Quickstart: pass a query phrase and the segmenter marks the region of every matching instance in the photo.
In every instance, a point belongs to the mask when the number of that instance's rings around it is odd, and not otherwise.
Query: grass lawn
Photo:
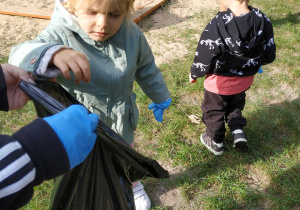
[[[215,156],[202,145],[199,139],[200,135],[205,131],[204,123],[197,124],[191,122],[188,116],[193,115],[201,117],[200,105],[203,98],[203,79],[198,79],[197,84],[189,84],[188,79],[189,70],[198,40],[194,40],[195,34],[200,34],[204,28],[198,28],[193,30],[183,30],[174,26],[170,30],[178,31],[178,37],[184,39],[190,51],[186,57],[159,66],[164,76],[171,93],[172,105],[165,111],[163,123],[159,123],[155,120],[151,111],[146,108],[151,102],[144,94],[139,87],[135,84],[140,115],[137,133],[137,150],[143,154],[157,160],[169,169],[178,168],[169,179],[159,180],[159,184],[167,191],[179,189],[186,205],[182,209],[300,209],[300,100],[299,96],[300,88],[299,54],[300,44],[300,2],[296,0],[259,0],[251,2],[251,5],[262,10],[273,23],[277,53],[277,58],[273,63],[263,67],[264,73],[256,75],[253,86],[247,92],[246,105],[243,114],[247,119],[248,125],[245,129],[249,142],[249,153],[238,153],[232,147],[232,135],[227,131],[225,141],[228,150],[221,156]],[[6,113],[0,112],[0,134],[11,134],[34,119],[36,115],[31,101],[23,109]],[[52,181],[48,181],[35,188],[35,195],[29,204],[21,209],[47,209],[52,185]],[[206,16],[201,13],[190,17],[187,21],[202,22],[204,27],[217,11],[205,11]],[[158,180],[148,179],[144,181],[145,190],[154,196]],[[163,205],[152,204],[152,209],[169,209]],[[1,63],[6,62],[8,58],[0,58]],[[167,5],[163,8],[168,9]]]

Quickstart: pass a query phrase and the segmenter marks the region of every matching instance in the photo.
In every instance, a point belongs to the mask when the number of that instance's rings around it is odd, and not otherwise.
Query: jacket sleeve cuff
[[[34,71],[35,75],[36,75],[43,78],[52,78],[56,77],[61,73],[60,69],[54,66],[53,67],[49,67],[49,63],[53,55],[58,51],[63,48],[72,49],[72,48],[62,45],[54,45],[45,51],[44,55],[39,63],[37,67]]]
[[[191,73],[191,78],[194,80],[196,80],[198,77],[195,75]]]
[[[30,157],[37,171],[36,176],[35,185],[39,184],[45,180],[51,179],[55,177],[63,174],[69,171],[70,165],[66,150],[58,137],[53,129],[49,125],[48,123],[41,118],[39,118],[34,121],[28,125],[22,128],[17,132],[13,136],[14,139],[18,140],[24,149]]]

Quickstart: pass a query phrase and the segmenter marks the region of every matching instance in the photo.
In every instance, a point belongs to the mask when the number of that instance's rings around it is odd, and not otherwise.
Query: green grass
[[[148,179],[144,181],[144,185],[152,200],[157,197],[158,185],[162,185],[167,193],[178,188],[185,203],[184,209],[215,209],[300,209],[300,126],[300,101],[299,97],[300,87],[299,59],[300,23],[300,2],[296,0],[288,0],[283,2],[279,0],[256,0],[252,5],[260,9],[269,17],[273,24],[277,51],[277,59],[271,64],[263,67],[264,73],[256,76],[254,84],[247,93],[246,106],[243,113],[249,123],[245,130],[249,140],[249,153],[239,153],[232,149],[231,133],[227,131],[225,139],[227,150],[222,156],[216,157],[200,144],[199,135],[206,130],[204,124],[192,124],[187,116],[193,114],[201,117],[200,105],[203,98],[203,79],[199,79],[196,84],[189,84],[188,75],[194,52],[198,40],[192,38],[197,32],[201,33],[203,28],[184,30],[172,26],[171,30],[179,31],[177,37],[185,40],[190,51],[186,57],[159,66],[162,72],[172,95],[172,106],[165,111],[163,123],[158,123],[154,118],[151,111],[147,109],[147,105],[151,102],[135,84],[140,115],[137,133],[144,138],[137,138],[137,150],[146,155],[156,159],[168,166],[172,173],[170,178],[164,180]],[[35,115],[33,106],[31,102],[24,108],[15,112],[0,113],[0,132],[10,134],[34,119]],[[36,188],[34,199],[23,209],[46,209],[53,182],[49,181]],[[204,26],[214,15],[216,11],[205,11],[206,15],[196,14],[191,16],[188,21],[198,21]],[[152,209],[169,209],[165,205],[152,203]],[[5,58],[1,58],[1,62],[5,62]],[[169,9],[165,5],[164,10]]]
[[[187,116],[193,114],[201,117],[201,111],[200,107],[203,96],[202,80],[198,81],[196,85],[189,85],[188,80],[188,70],[191,64],[195,47],[191,47],[190,53],[183,59],[174,61],[160,66],[172,95],[172,105],[165,113],[163,123],[156,123],[151,112],[147,110],[146,105],[151,102],[141,94],[143,93],[137,88],[139,104],[141,115],[138,131],[143,133],[147,140],[140,141],[138,147],[145,151],[153,151],[146,154],[165,163],[171,163],[171,167],[180,167],[185,168],[183,172],[173,174],[170,179],[164,181],[162,185],[170,191],[179,188],[183,197],[187,201],[186,209],[189,209],[192,204],[194,208],[211,209],[296,209],[300,208],[300,174],[300,152],[299,119],[300,111],[299,86],[300,82],[299,77],[299,34],[299,2],[295,1],[255,1],[254,6],[260,8],[273,22],[277,54],[276,61],[264,67],[264,73],[256,77],[254,84],[247,93],[248,97],[244,113],[248,121],[248,125],[245,130],[249,139],[250,152],[243,154],[238,153],[232,149],[231,133],[227,132],[225,142],[229,149],[220,157],[216,157],[200,144],[199,136],[205,129],[204,124],[192,124]],[[157,181],[149,179],[144,181],[147,191],[155,194]],[[181,37],[188,37],[188,33],[195,34],[195,30],[186,30],[181,33]],[[191,18],[200,18],[207,22],[211,17],[196,15]],[[187,46],[196,46],[195,40],[188,40]],[[153,208],[159,209],[163,206],[154,206]]]
[[[36,115],[35,110],[31,101],[26,105],[26,106],[21,109],[8,112],[0,112],[0,128],[1,134],[10,134],[15,132],[19,129],[35,119]]]

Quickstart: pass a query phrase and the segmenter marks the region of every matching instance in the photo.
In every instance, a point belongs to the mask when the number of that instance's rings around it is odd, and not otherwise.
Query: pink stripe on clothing
[[[230,77],[214,75],[211,74],[206,76],[206,78],[204,82],[204,87],[207,91],[218,94],[223,95],[232,95],[240,93],[248,89],[253,83],[254,79],[254,75],[246,77]]]

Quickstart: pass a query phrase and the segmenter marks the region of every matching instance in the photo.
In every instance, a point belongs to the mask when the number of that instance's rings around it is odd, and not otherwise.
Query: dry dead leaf
[[[201,122],[199,117],[195,115],[190,115],[188,116],[192,123],[199,124],[201,123],[199,122]]]

